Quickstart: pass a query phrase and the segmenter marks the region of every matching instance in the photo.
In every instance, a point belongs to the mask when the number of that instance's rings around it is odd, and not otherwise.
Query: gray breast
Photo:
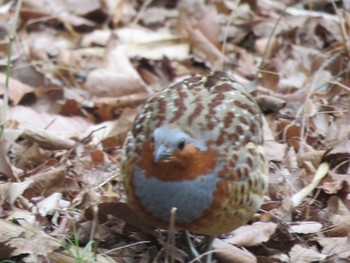
[[[170,212],[173,207],[177,207],[176,216],[176,222],[181,223],[190,222],[200,217],[203,213],[211,204],[213,200],[213,194],[216,188],[216,184],[219,179],[216,175],[216,168],[211,173],[197,177],[195,180],[191,180],[174,182],[161,181],[155,177],[147,178],[142,170],[137,167],[135,171],[134,178],[135,193],[144,209],[154,217],[163,220],[168,221],[170,218]]]

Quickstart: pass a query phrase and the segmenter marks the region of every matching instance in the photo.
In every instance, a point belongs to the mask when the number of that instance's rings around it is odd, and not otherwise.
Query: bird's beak
[[[154,162],[158,163],[157,162],[166,160],[170,158],[172,154],[171,150],[167,147],[163,145],[160,145],[159,147],[154,150]]]

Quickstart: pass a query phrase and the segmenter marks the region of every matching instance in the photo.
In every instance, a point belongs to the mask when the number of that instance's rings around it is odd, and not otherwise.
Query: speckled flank
[[[261,112],[249,93],[229,75],[223,72],[215,72],[209,76],[190,78],[164,89],[149,99],[134,121],[134,125],[125,142],[121,161],[127,197],[132,208],[144,219],[157,226],[167,227],[170,209],[175,205],[178,209],[176,216],[176,227],[191,230],[198,233],[214,235],[230,231],[247,222],[260,206],[267,188],[267,164],[264,158]]]

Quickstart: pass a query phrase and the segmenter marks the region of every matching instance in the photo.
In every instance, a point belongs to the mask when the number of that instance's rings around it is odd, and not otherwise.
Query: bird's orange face
[[[154,157],[156,148],[151,139],[145,143],[141,153],[141,157],[139,163],[140,168],[145,172],[145,176],[149,178],[154,177],[162,181],[176,181],[193,180],[198,177],[208,173],[214,169],[216,164],[217,154],[215,151],[209,149],[205,151],[202,151],[192,143],[186,143],[182,149],[175,149],[169,157],[155,162]]]

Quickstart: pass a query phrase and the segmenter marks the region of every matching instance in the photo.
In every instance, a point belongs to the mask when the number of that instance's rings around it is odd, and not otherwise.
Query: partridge
[[[231,76],[223,72],[215,72],[207,76],[188,78],[161,91],[148,99],[143,108],[135,118],[133,126],[124,143],[121,164],[126,194],[130,207],[142,218],[154,226],[168,228],[171,208],[176,207],[175,222],[176,229],[187,230],[195,233],[213,236],[231,231],[248,221],[261,205],[268,186],[268,173],[263,146],[262,113],[250,94]]]

